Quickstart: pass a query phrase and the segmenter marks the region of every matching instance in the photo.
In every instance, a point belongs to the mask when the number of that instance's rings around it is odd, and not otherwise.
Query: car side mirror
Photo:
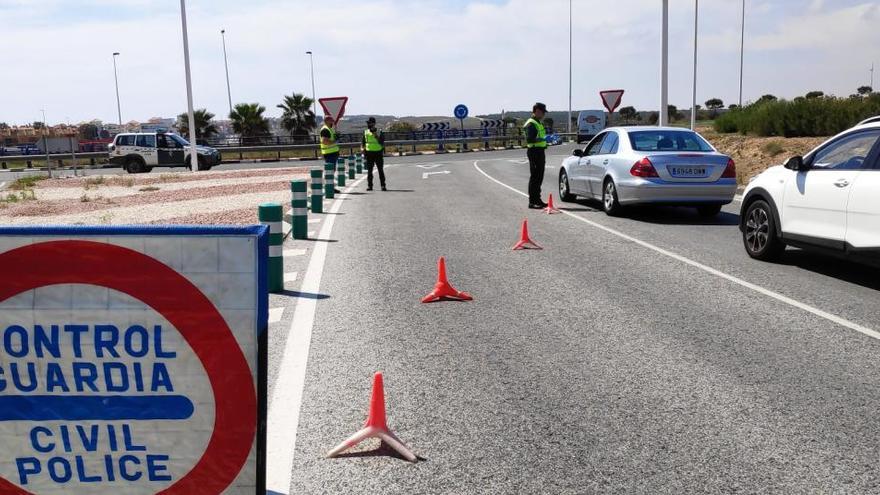
[[[578,157],[582,157],[583,155],[583,151],[580,149],[577,148],[573,150],[572,155]]]
[[[793,156],[786,160],[783,165],[787,169],[798,171],[806,171],[808,168],[805,163],[802,156]]]

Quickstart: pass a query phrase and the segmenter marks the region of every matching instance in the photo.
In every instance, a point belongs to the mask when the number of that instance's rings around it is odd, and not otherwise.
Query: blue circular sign
[[[454,112],[454,116],[459,119],[463,119],[467,118],[469,112],[467,107],[463,104],[460,104],[455,107]]]

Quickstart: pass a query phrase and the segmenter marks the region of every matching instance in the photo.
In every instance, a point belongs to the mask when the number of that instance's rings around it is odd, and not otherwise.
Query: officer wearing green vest
[[[546,136],[546,130],[542,122],[547,110],[544,103],[536,103],[533,107],[532,116],[525,122],[524,129],[527,145],[527,153],[530,169],[530,176],[528,188],[529,200],[529,209],[542,209],[548,205],[541,199],[541,189],[544,176],[546,159],[545,152],[547,147]]]
[[[367,179],[368,183],[367,191],[373,191],[373,170],[374,166],[377,168],[382,191],[387,191],[384,170],[384,144],[385,138],[383,133],[376,128],[376,118],[370,117],[367,122],[368,127],[364,132],[362,140],[362,149],[364,152],[368,173]]]
[[[334,126],[336,121],[329,115],[324,117],[324,124],[320,131],[320,147],[325,163],[332,163],[336,164],[339,157],[340,148],[337,143],[337,134]]]

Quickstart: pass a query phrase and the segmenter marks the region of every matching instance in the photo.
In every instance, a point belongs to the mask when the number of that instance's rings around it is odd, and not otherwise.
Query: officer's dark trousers
[[[336,164],[340,154],[339,152],[334,152],[336,153],[324,154],[323,156],[325,164],[326,163],[334,163],[334,167]]]
[[[379,151],[374,152],[366,151],[365,156],[368,174],[367,179],[369,188],[373,188],[373,170],[374,166],[377,168],[381,187],[386,187],[386,181],[384,171],[384,157],[383,152]]]
[[[527,155],[529,161],[530,171],[530,176],[528,188],[529,198],[529,202],[533,204],[538,204],[542,202],[541,195],[541,189],[544,177],[546,158],[544,148],[528,148]]]

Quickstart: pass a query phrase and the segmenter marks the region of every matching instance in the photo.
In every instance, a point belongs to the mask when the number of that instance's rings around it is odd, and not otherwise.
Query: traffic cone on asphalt
[[[353,447],[368,438],[377,438],[392,448],[407,460],[411,462],[417,462],[417,456],[390,431],[387,425],[383,381],[383,376],[381,372],[375,372],[368,416],[363,428],[326,454],[328,458],[332,458]]]
[[[438,279],[432,292],[424,297],[421,301],[423,303],[430,303],[445,299],[464,301],[469,301],[474,299],[466,292],[459,291],[450,284],[447,279],[445,261],[445,257],[440,257],[438,263]]]
[[[552,192],[549,196],[547,206],[544,210],[547,214],[559,213],[559,211],[554,205]]]
[[[527,221],[525,218],[522,223],[521,234],[521,239],[513,246],[512,250],[537,249],[543,249],[542,247],[533,242],[530,238],[528,231],[528,226]]]

